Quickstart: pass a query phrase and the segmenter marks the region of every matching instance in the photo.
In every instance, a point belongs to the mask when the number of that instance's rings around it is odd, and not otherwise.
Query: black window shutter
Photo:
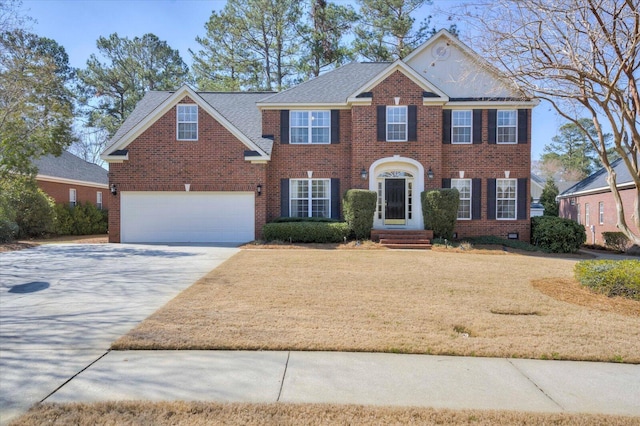
[[[488,144],[496,144],[496,139],[497,139],[496,135],[497,121],[497,110],[493,109],[488,109]]]
[[[336,219],[340,219],[340,179],[336,178],[332,178],[330,182],[331,182],[331,218]]]
[[[380,104],[377,108],[377,141],[386,141],[386,106]]]
[[[451,179],[449,178],[443,178],[442,181],[442,188],[451,188]]]
[[[442,129],[443,137],[443,141],[442,139],[443,144],[451,144],[451,130],[452,110],[443,110]]]
[[[290,217],[289,206],[289,179],[284,179],[284,177],[281,181],[281,217]]]
[[[472,144],[482,144],[482,109],[474,109],[473,112],[472,124],[473,126],[473,137]]]
[[[481,179],[477,178],[472,180],[472,198],[471,203],[472,215],[472,219],[481,219]]]
[[[408,117],[408,141],[417,141],[417,105],[410,105],[407,107]]]
[[[496,219],[496,179],[487,179],[487,219]]]
[[[289,110],[280,110],[280,135],[281,141],[280,139],[281,144],[289,144]]]
[[[518,144],[527,144],[528,128],[528,109],[518,109],[518,127],[517,131],[518,135]]]
[[[527,219],[527,202],[529,195],[527,189],[527,178],[519,178],[517,181],[517,220],[523,220]]]
[[[331,144],[336,144],[340,143],[340,110],[331,110]]]

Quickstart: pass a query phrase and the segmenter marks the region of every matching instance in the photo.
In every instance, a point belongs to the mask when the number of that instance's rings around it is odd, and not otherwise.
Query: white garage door
[[[129,243],[175,242],[179,243],[194,242],[247,242],[255,239],[254,227],[255,219],[254,194],[250,192],[121,192],[121,242]]]

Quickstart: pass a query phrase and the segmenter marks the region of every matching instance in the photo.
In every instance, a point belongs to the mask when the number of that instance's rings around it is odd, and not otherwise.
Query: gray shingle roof
[[[262,138],[261,114],[255,103],[271,93],[261,92],[196,92],[199,96],[225,118],[242,133],[270,156],[273,140]],[[175,92],[166,91],[166,92],[151,91],[146,94],[115,134],[104,151],[106,153],[110,153],[112,147],[118,143],[126,134],[142,121]]]
[[[291,88],[261,100],[261,103],[267,103],[271,104],[280,103],[284,104],[307,103],[321,104],[326,103],[342,103],[346,102],[348,97],[365,84],[387,68],[391,63],[350,63]]]
[[[38,174],[43,175],[60,178],[69,179],[91,183],[104,184],[108,184],[108,172],[103,168],[95,164],[90,163],[74,155],[67,151],[63,151],[63,153],[58,157],[51,155],[44,156],[32,162],[38,169]]]
[[[601,168],[601,169],[569,188],[560,194],[560,197],[570,196],[576,193],[580,192],[580,193],[604,188],[608,188],[607,178],[608,174],[605,168]],[[611,164],[616,174],[616,179],[617,185],[627,184],[633,182],[630,172],[621,158]]]

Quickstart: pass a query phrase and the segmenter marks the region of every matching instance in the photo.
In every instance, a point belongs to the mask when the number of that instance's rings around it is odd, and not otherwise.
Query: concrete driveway
[[[229,246],[103,245],[62,244],[41,246],[37,248],[0,254],[0,424],[4,424],[53,392],[104,355],[114,340],[128,331],[188,286],[237,252],[237,248]]]

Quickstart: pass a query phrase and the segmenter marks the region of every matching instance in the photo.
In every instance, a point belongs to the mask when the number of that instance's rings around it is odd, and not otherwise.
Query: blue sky
[[[204,26],[213,10],[220,10],[225,4],[225,0],[23,0],[22,10],[24,14],[37,20],[31,26],[31,31],[43,36],[52,38],[65,48],[73,67],[84,67],[89,56],[96,51],[96,40],[101,36],[107,36],[115,32],[122,36],[132,37],[141,36],[146,33],[153,33],[179,51],[184,61],[190,65],[191,59],[188,49],[197,51],[199,46],[194,37],[205,35]],[[537,160],[543,150],[563,123],[548,105],[542,104],[534,109],[533,122],[532,160]],[[432,23],[438,28],[450,26],[444,14],[435,15],[433,9],[425,8],[425,14],[430,11],[434,16]],[[434,7],[444,10],[465,0],[434,0]],[[464,27],[459,24],[462,40],[464,41]],[[337,0],[342,3],[356,3],[346,0]]]

